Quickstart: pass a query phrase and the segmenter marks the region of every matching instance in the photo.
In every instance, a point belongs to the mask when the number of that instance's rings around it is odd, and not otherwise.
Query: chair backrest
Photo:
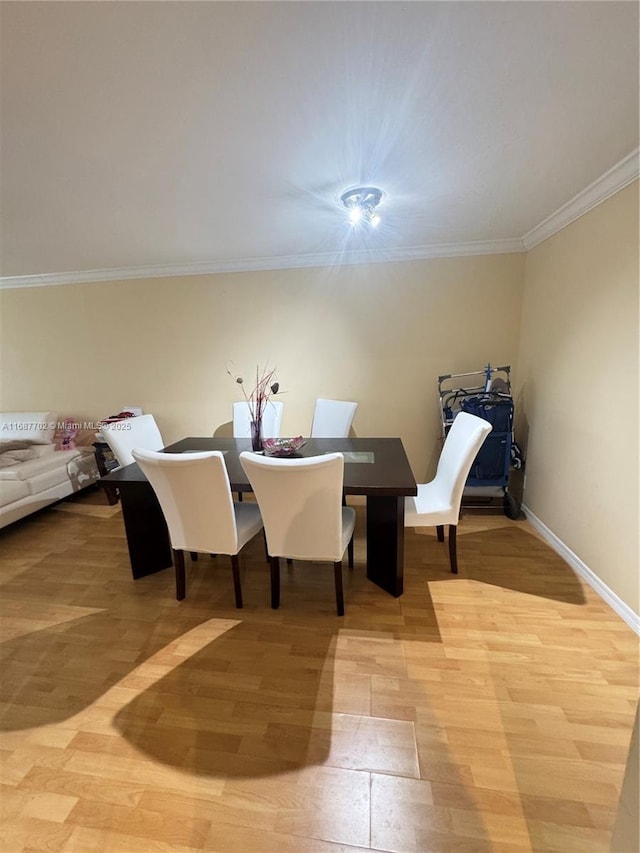
[[[179,454],[163,453],[136,448],[133,452],[133,456],[154,489],[167,523],[172,546],[176,550],[202,551],[207,553],[236,554],[238,549],[238,537],[235,513],[228,475],[222,452],[218,451]]]
[[[131,452],[135,448],[142,448],[150,450],[160,450],[165,446],[154,417],[150,413],[116,422],[101,425],[99,434],[109,446],[121,467],[135,462]]]
[[[279,438],[284,407],[282,402],[269,400],[264,410],[262,425],[262,438]],[[233,402],[233,436],[237,438],[251,438],[251,412],[247,401]]]
[[[344,470],[344,456],[339,453],[296,459],[265,457],[249,452],[241,452],[240,459],[261,511],[269,554],[275,557],[291,557],[297,559],[323,560],[335,562],[341,560],[344,549],[342,539],[342,501]]]
[[[438,463],[434,484],[441,493],[448,496],[452,506],[459,508],[462,499],[463,489],[473,462],[480,448],[488,435],[492,430],[491,424],[486,420],[461,411],[455,418],[445,440]]]
[[[358,404],[354,402],[323,399],[317,399],[315,406],[311,432],[311,437],[321,438],[342,437],[348,437],[351,426]]]

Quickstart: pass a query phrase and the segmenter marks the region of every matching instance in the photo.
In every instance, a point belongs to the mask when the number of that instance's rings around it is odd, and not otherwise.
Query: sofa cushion
[[[32,446],[28,446],[27,448],[0,452],[0,469],[15,467],[17,464],[36,458],[36,455]]]
[[[32,458],[37,458],[54,453],[56,450],[55,444],[34,444],[29,441],[20,441],[16,440],[8,441],[4,441],[0,440],[0,455],[11,454],[20,449],[29,449],[32,454]]]
[[[29,495],[29,489],[28,484],[22,481],[2,481],[0,484],[0,507],[3,507]]]
[[[57,467],[30,477],[28,481],[24,481],[28,488],[31,495],[37,495],[46,490],[65,482],[69,483],[69,476],[66,465]]]
[[[67,451],[54,451],[51,445],[51,452],[46,452],[34,459],[22,462],[8,468],[0,468],[0,481],[24,481],[52,470],[59,469],[66,474],[68,462],[81,456],[83,452],[79,450]]]
[[[0,439],[0,455],[18,450],[31,449],[36,446],[49,446],[47,445],[33,445],[32,441],[20,440],[4,440]]]
[[[51,444],[55,436],[57,414],[53,412],[5,412],[0,414],[0,440],[4,441],[13,440],[27,440],[35,444]]]
[[[32,445],[31,447],[35,454],[35,458],[40,458],[44,456],[53,456],[56,452],[56,448],[54,444],[48,444],[46,445]]]

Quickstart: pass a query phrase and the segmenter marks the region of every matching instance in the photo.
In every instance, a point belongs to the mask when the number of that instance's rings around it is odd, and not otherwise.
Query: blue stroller
[[[494,497],[502,497],[504,513],[508,518],[517,519],[520,513],[520,503],[509,491],[510,470],[523,468],[522,454],[514,439],[513,432],[514,405],[511,393],[510,366],[492,368],[489,363],[482,371],[462,374],[448,374],[437,377],[442,420],[443,437],[445,437],[456,415],[462,410],[490,421],[493,428],[475,459],[462,496],[473,500],[486,499],[490,505]]]

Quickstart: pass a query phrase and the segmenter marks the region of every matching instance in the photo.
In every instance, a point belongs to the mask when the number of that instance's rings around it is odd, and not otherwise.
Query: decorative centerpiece
[[[263,451],[262,423],[265,410],[272,396],[277,394],[279,390],[279,382],[275,380],[276,371],[273,369],[256,367],[256,379],[254,389],[248,394],[244,384],[244,379],[240,376],[235,376],[227,367],[227,372],[241,388],[250,411],[252,449],[256,452]]]
[[[266,456],[287,457],[295,455],[306,443],[306,440],[301,436],[289,438],[268,438],[263,440],[264,452]]]

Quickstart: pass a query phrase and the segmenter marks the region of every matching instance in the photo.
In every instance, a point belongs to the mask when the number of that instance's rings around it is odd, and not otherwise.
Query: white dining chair
[[[405,527],[417,527],[436,526],[438,541],[444,542],[444,525],[449,525],[449,552],[451,572],[458,573],[456,541],[456,535],[464,486],[472,466],[474,459],[492,428],[488,421],[470,414],[461,412],[455,418],[443,445],[434,479],[427,484],[418,484],[416,496],[405,497]]]
[[[284,404],[280,401],[273,401],[269,400],[264,409],[262,421],[262,438],[280,438]],[[237,438],[251,438],[251,411],[247,401],[233,402],[233,436]]]
[[[164,448],[164,443],[153,414],[145,414],[136,417],[128,418],[115,422],[102,424],[99,429],[99,435],[110,448],[121,467],[135,462],[132,453],[134,448],[142,448],[155,451]]]
[[[280,604],[280,559],[332,562],[334,566],[335,595],[338,616],[344,615],[344,603],[342,577],[342,557],[347,549],[349,567],[353,568],[353,535],[356,517],[354,508],[342,506],[344,470],[344,456],[339,452],[315,457],[295,459],[265,457],[249,452],[241,452],[240,460],[249,480],[262,514],[271,570],[271,607],[277,609]]]
[[[213,451],[179,454],[162,453],[135,448],[132,455],[155,491],[167,524],[174,558],[177,600],[185,599],[186,588],[184,551],[229,555],[231,559],[236,608],[243,607],[238,553],[263,527],[260,511],[254,502],[233,502],[228,474],[222,451]]]
[[[311,438],[325,438],[348,437],[353,419],[358,405],[356,402],[332,400],[320,398],[316,400],[311,430]]]

